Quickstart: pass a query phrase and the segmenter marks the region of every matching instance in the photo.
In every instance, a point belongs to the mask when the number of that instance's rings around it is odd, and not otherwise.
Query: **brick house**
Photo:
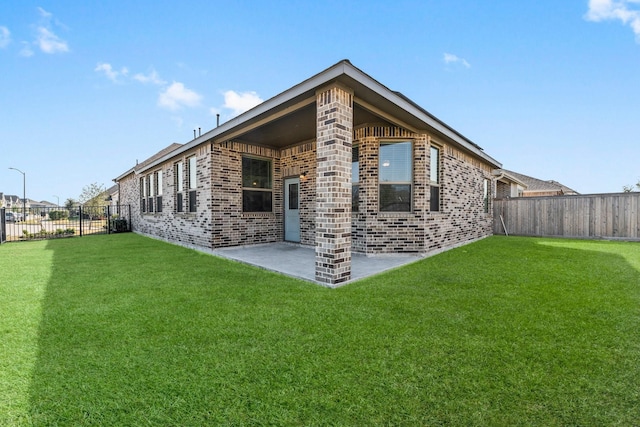
[[[523,197],[528,187],[526,183],[521,179],[518,178],[515,173],[504,169],[497,169],[492,172],[496,178],[496,190],[494,198],[498,199],[502,199],[519,197]]]
[[[187,246],[211,249],[221,247],[287,241],[316,247],[316,280],[332,286],[350,279],[351,251],[370,255],[392,253],[426,253],[448,248],[492,234],[491,198],[495,193],[496,178],[492,172],[502,166],[478,146],[398,92],[394,92],[344,60],[183,145],[174,144],[116,178],[120,191],[119,202],[137,207],[132,214],[132,227],[135,231]]]

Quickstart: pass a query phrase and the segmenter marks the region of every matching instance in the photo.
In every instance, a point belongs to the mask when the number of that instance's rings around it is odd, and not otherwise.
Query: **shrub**
[[[52,211],[50,212],[49,213],[49,218],[52,220],[57,220],[66,219],[68,216],[68,212],[66,211]]]

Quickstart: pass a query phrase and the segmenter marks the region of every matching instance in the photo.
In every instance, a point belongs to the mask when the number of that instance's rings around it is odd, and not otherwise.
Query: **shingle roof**
[[[137,171],[143,169],[149,164],[171,152],[181,147],[184,144],[176,143],[172,143],[172,144],[158,152],[149,158],[140,163],[136,165],[134,169]]]
[[[171,152],[174,151],[183,146],[183,144],[177,143],[173,143],[167,147],[166,147],[147,159],[137,164],[116,178],[114,181],[117,181],[126,176],[132,173],[137,172],[145,168],[146,166],[159,159]]]
[[[0,199],[9,200],[13,202],[17,202],[18,201],[22,199],[20,197],[16,195],[12,195],[6,194],[0,192]]]
[[[578,192],[554,180],[542,180],[529,176],[512,171],[504,169],[504,171],[515,177],[523,182],[527,185],[526,191],[529,192],[557,191],[561,194],[579,194]]]

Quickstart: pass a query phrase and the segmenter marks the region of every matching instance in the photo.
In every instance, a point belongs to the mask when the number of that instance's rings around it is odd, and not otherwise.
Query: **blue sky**
[[[10,0],[0,3],[0,192],[22,195],[22,177],[9,166],[27,172],[27,198],[56,202],[79,197],[83,187],[94,182],[110,187],[115,177],[173,142],[187,143],[199,126],[204,132],[214,127],[217,112],[223,122],[345,58],[383,84],[402,93],[476,143],[508,169],[543,179],[554,179],[582,193],[618,192],[640,180],[640,0],[520,1],[431,0],[413,1],[278,1],[117,1],[99,2]]]

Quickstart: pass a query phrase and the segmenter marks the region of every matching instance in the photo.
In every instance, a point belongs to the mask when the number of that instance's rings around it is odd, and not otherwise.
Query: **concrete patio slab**
[[[315,281],[315,248],[289,243],[279,242],[274,243],[244,246],[240,246],[216,249],[211,252],[215,255],[256,266],[268,270],[327,286],[327,284]],[[342,283],[339,286],[423,259],[423,255],[413,254],[397,254],[370,256],[358,253],[352,253],[352,277],[350,281]]]

